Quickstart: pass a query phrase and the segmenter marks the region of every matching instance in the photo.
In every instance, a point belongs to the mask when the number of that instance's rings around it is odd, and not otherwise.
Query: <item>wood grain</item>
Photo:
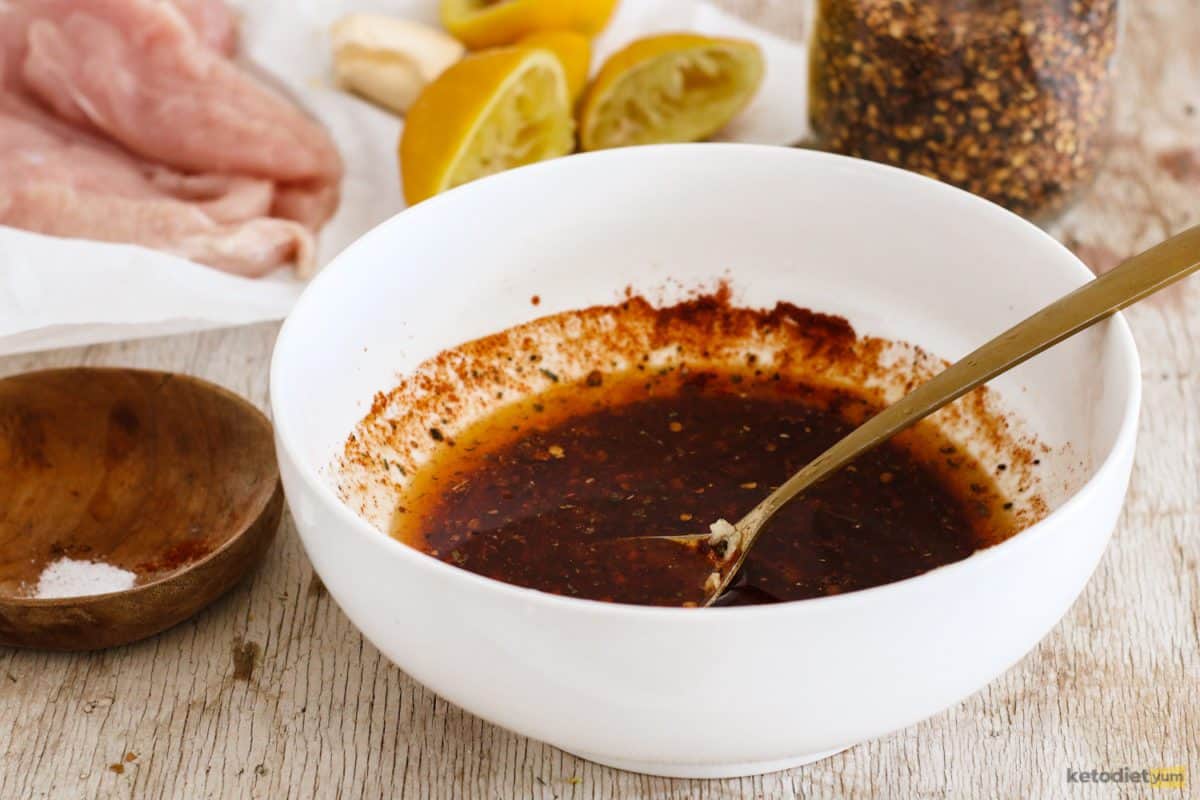
[[[85,657],[0,649],[0,773],[0,798],[152,797],[205,798],[628,798],[1111,797],[1140,795],[1114,786],[1068,786],[1067,768],[1190,765],[1193,788],[1200,779],[1200,315],[1190,310],[1200,297],[1194,281],[1170,297],[1129,313],[1143,356],[1145,407],[1132,491],[1120,527],[1095,577],[1064,621],[1022,662],[976,695],[933,719],[802,769],[749,779],[708,782],[657,779],[605,769],[489,725],[435,697],[385,661],[350,625],[313,577],[289,523],[258,574],[202,615],[150,641]],[[1187,224],[1200,223],[1200,19],[1195,0],[1131,1],[1112,155],[1090,194],[1054,231],[1099,269]],[[74,364],[118,364],[189,372],[215,380],[265,406],[268,360],[276,326],[259,327],[2,359],[0,373]],[[793,0],[724,0],[721,4],[788,35],[800,35],[804,3]],[[1155,797],[1187,796],[1185,790],[1153,792]]]

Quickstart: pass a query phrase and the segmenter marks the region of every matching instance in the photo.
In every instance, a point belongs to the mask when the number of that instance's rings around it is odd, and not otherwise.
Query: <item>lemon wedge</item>
[[[529,33],[551,30],[573,30],[590,36],[596,34],[606,26],[617,4],[617,0],[441,0],[440,10],[443,23],[449,32],[470,48],[477,49],[513,43]]]
[[[557,57],[542,48],[500,48],[468,56],[450,67],[425,88],[410,109],[398,148],[405,200],[412,205],[447,189],[500,171],[569,153],[574,147],[573,124],[565,74]]]
[[[632,145],[703,140],[718,131],[749,103],[761,83],[765,69],[760,49],[752,42],[687,34],[665,34],[638,39],[608,59],[587,92],[580,109],[580,134],[582,149],[591,150]]]
[[[591,58],[591,42],[587,36],[573,31],[559,30],[557,31],[541,31],[530,34],[520,39],[518,44],[522,46],[541,47],[551,51],[559,60],[563,67],[570,96],[573,102],[578,99],[586,85],[590,70]]]

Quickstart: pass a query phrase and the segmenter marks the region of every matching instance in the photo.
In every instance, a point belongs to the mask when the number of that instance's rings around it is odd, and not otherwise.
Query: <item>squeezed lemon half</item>
[[[475,49],[513,43],[523,36],[537,31],[556,30],[573,30],[590,36],[596,34],[606,26],[617,4],[617,0],[441,0],[440,10],[442,21],[449,32],[469,47]]]
[[[522,46],[541,47],[553,52],[562,64],[567,82],[569,94],[573,102],[578,99],[586,85],[590,70],[591,58],[591,43],[588,37],[575,31],[557,30],[536,32],[521,38],[518,43]]]
[[[405,200],[413,205],[442,191],[503,170],[567,154],[575,147],[570,98],[562,65],[552,53],[540,48],[509,47],[473,54],[449,68],[424,90],[410,109],[398,146]]]
[[[719,130],[750,102],[762,81],[765,66],[758,46],[750,42],[688,34],[667,34],[641,38],[610,57],[601,69],[584,98],[580,110],[580,138],[583,149],[590,150],[633,145],[704,140]]]

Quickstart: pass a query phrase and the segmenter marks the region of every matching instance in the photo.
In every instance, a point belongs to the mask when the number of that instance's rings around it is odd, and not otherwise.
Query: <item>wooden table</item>
[[[582,798],[1018,797],[1119,796],[1116,786],[1067,786],[1066,769],[1190,765],[1193,788],[1200,782],[1200,315],[1200,280],[1129,313],[1143,356],[1145,407],[1131,495],[1111,547],[1078,604],[1034,652],[983,691],[930,720],[802,769],[742,780],[695,782],[651,778],[603,768],[487,724],[438,698],[395,668],[358,634],[315,578],[288,520],[263,569],[211,609],[155,639],[108,652],[80,656],[0,650],[0,798],[84,797],[273,798],[293,797]],[[1200,16],[1195,0],[1141,0],[1130,4],[1114,150],[1093,191],[1054,231],[1098,268],[1200,219]],[[187,372],[215,380],[266,407],[268,362],[277,325],[264,326],[0,359],[0,374],[64,365],[127,365]],[[787,35],[800,36],[804,27],[799,0],[725,0],[724,5]]]

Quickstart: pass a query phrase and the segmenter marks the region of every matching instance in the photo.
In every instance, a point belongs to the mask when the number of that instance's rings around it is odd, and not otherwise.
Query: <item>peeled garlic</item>
[[[723,542],[732,543],[737,533],[735,526],[722,518],[711,524],[710,525],[710,536],[707,543],[711,546],[715,546]]]
[[[364,14],[351,14],[338,21],[332,28],[335,78],[340,86],[397,113],[404,114],[424,87],[463,55],[464,49],[459,42],[441,31],[412,21],[380,15]]]

